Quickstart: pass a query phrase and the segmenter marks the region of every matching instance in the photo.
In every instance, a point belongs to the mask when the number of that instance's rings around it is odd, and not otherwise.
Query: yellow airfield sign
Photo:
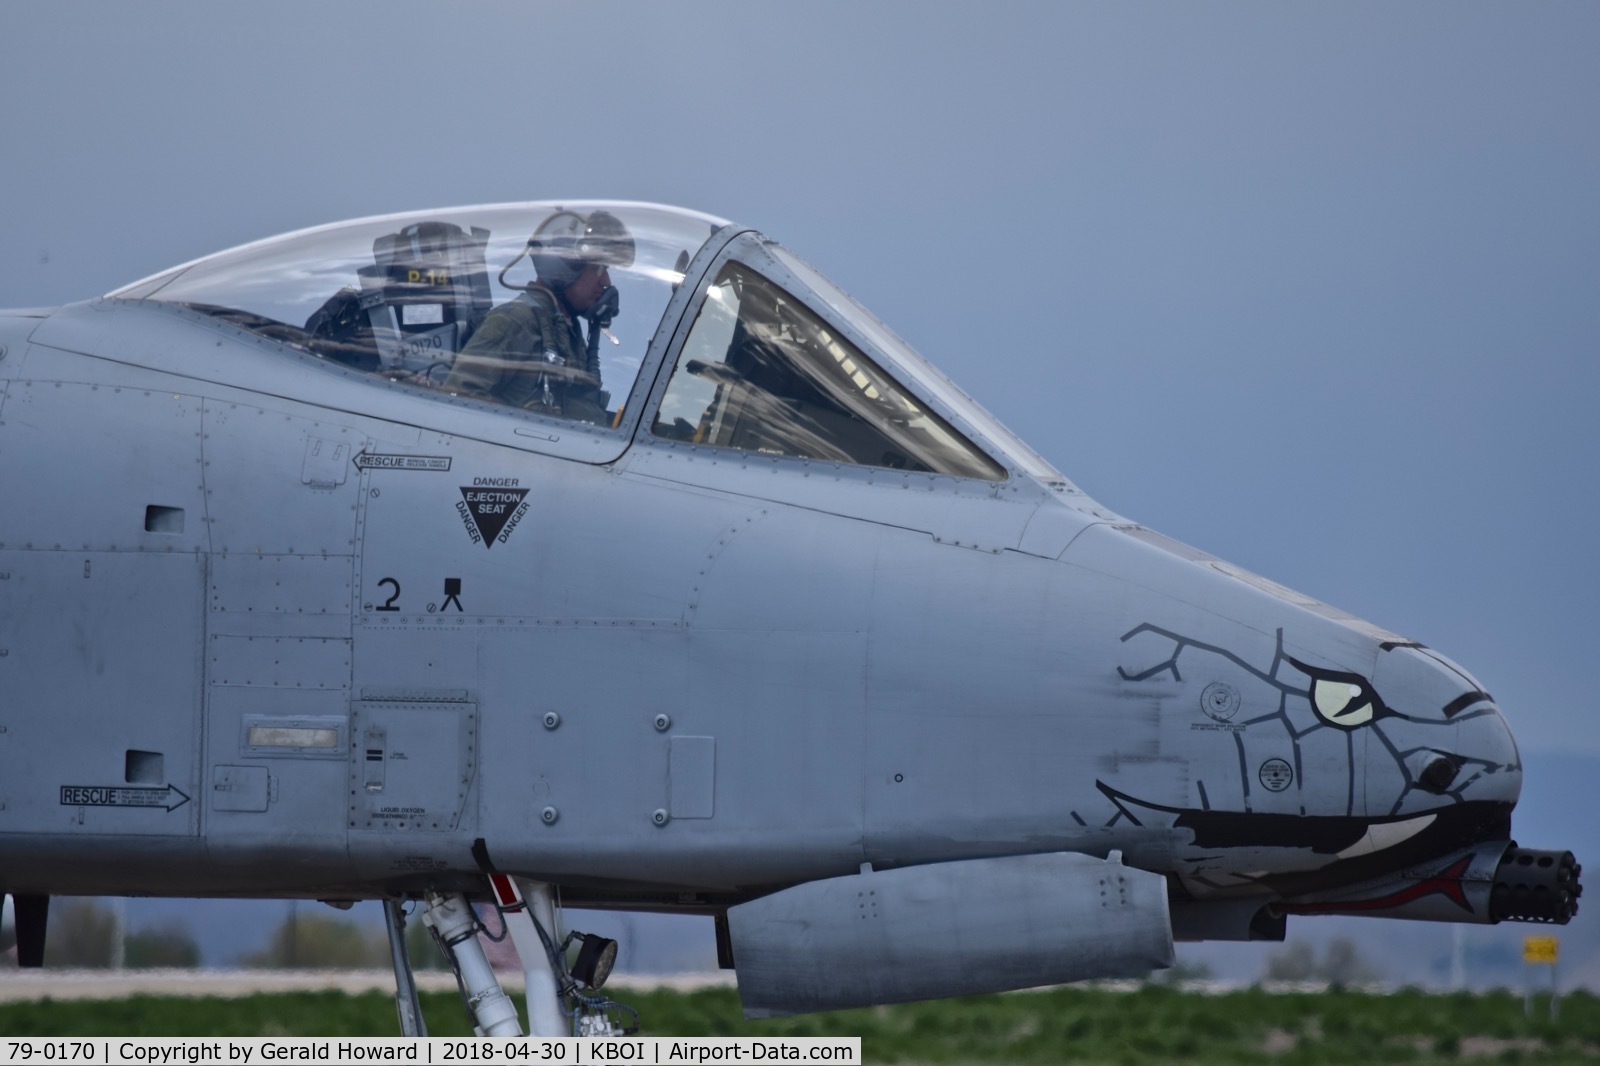
[[[1524,938],[1524,962],[1528,964],[1542,964],[1553,965],[1557,963],[1558,955],[1558,942],[1556,937],[1536,937],[1530,936]]]

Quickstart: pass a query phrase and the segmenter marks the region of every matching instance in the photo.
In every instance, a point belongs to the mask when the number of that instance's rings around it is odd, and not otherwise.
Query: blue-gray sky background
[[[669,201],[749,223],[784,241],[844,285],[1094,497],[1145,524],[1443,650],[1475,672],[1502,704],[1526,752],[1600,753],[1593,684],[1600,643],[1600,512],[1600,6],[1592,3],[1087,4],[1067,3],[277,3],[7,3],[0,17],[0,306],[49,305],[91,297],[180,261],[274,233],[360,215],[475,202],[584,196]]]

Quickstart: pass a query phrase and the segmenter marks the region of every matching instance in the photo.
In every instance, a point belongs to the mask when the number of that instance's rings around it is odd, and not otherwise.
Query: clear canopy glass
[[[997,481],[1004,480],[1006,471],[910,394],[860,350],[795,297],[741,263],[729,261],[711,287],[688,336],[651,428],[655,435],[681,441],[769,454]]]
[[[1063,475],[856,300],[796,254],[780,245],[770,244],[769,251],[814,293],[833,314],[860,332],[888,364],[888,369],[903,380],[916,381],[922,389],[968,423],[990,448],[1004,455],[1023,473],[1049,485],[1063,486],[1068,482]]]
[[[506,204],[379,216],[304,230],[220,252],[109,293],[109,298],[176,303],[269,336],[354,370],[472,400],[514,406],[534,413],[610,426],[627,397],[667,303],[695,252],[726,221],[701,213],[643,203],[583,201]]]

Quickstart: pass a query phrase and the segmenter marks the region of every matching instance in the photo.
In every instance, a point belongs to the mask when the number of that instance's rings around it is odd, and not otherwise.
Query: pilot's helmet
[[[587,215],[563,210],[549,216],[537,228],[529,242],[530,256],[540,281],[559,292],[576,280],[586,265],[592,262],[622,268],[630,267],[635,257],[635,244],[626,227],[616,216],[603,210],[596,210]]]

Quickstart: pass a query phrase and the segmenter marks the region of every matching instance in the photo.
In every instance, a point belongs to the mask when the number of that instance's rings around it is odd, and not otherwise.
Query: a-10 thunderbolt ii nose
[[[1579,870],[1569,853],[1529,853],[1511,844],[1511,814],[1521,789],[1522,767],[1514,739],[1494,699],[1470,674],[1441,654],[1147,531],[1125,526],[1123,534],[1182,561],[1136,564],[1149,589],[1152,569],[1168,574],[1168,596],[1146,595],[1145,618],[1123,632],[1117,673],[1124,697],[1162,706],[1168,750],[1188,750],[1184,766],[1193,777],[1185,797],[1171,776],[1144,788],[1138,774],[1107,774],[1096,783],[1120,816],[1174,830],[1174,880],[1186,897],[1174,916],[1228,913],[1217,905],[1270,888],[1276,899],[1249,914],[1257,935],[1274,929],[1288,913],[1346,912],[1478,922],[1515,918],[1565,922],[1577,908]],[[1082,552],[1110,559],[1119,553],[1080,542]]]
[[[480,950],[470,901],[493,898],[528,969],[529,1009],[540,1032],[612,1031],[598,987],[616,947],[589,935],[569,968],[551,902],[713,916],[748,1012],[789,1013],[1143,973],[1172,962],[1174,939],[1281,939],[1290,915],[1344,913],[1471,922],[1569,920],[1581,888],[1571,854],[1517,848],[1510,827],[1523,769],[1499,709],[1475,679],[1436,653],[1125,520],[1092,501],[810,265],[754,230],[658,204],[505,204],[364,219],[273,238],[175,268],[83,305],[0,316],[0,688],[0,889],[18,896],[20,958],[37,965],[50,894],[143,894],[383,900],[399,945],[401,902],[418,903],[464,977],[478,1028],[504,1034],[518,1024]]]

